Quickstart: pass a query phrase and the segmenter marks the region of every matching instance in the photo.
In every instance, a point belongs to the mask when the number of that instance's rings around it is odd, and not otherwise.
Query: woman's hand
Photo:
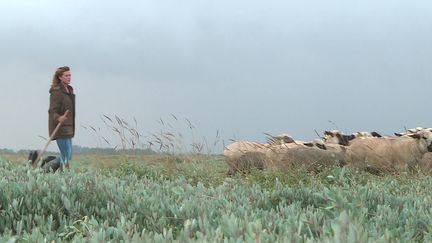
[[[58,117],[57,121],[60,123],[62,123],[67,119],[67,115],[69,111],[68,109],[62,116]]]

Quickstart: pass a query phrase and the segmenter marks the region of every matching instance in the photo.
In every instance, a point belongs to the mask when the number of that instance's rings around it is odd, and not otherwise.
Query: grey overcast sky
[[[92,0],[51,1],[47,0],[0,0],[0,148],[23,149],[41,149],[46,142],[38,136],[48,136],[47,125],[49,95],[48,91],[53,73],[58,66],[71,66],[72,82],[77,98],[77,129],[73,144],[94,147],[105,147],[87,127],[91,125],[101,129],[101,135],[109,137],[111,133],[101,120],[101,115],[118,116],[128,121],[137,120],[139,132],[147,136],[165,128],[157,120],[170,121],[178,132],[188,133],[186,117],[196,126],[191,137],[213,141],[217,130],[226,144],[231,139],[244,139],[263,142],[265,138],[264,132],[275,134],[286,132],[298,139],[309,140],[317,137],[313,129],[320,131],[338,128],[346,132],[372,130],[387,134],[402,130],[406,127],[431,126],[431,114],[428,110],[431,103],[432,77],[432,2],[427,0],[408,1],[394,0],[188,0],[181,1],[171,0]],[[57,150],[53,142],[49,149]]]

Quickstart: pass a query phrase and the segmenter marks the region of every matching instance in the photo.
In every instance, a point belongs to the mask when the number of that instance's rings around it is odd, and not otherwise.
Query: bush
[[[122,241],[131,242],[218,242],[222,241],[233,242],[239,241],[254,242],[373,242],[414,241],[418,242],[431,241],[432,217],[430,210],[432,203],[429,189],[432,185],[431,177],[416,178],[400,177],[374,177],[338,168],[332,168],[317,175],[310,175],[303,171],[293,171],[285,174],[275,171],[254,171],[250,174],[229,178],[211,175],[220,172],[202,161],[175,161],[176,166],[172,168],[177,173],[160,172],[159,168],[150,166],[150,162],[125,162],[119,168],[108,171],[95,171],[54,173],[44,173],[22,166],[14,166],[0,159],[0,241],[15,241],[40,242],[55,240],[65,241],[114,242]],[[207,185],[200,181],[207,177],[211,182]],[[212,159],[206,163],[217,163]]]

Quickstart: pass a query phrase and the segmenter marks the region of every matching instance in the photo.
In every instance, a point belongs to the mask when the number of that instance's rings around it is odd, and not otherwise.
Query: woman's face
[[[66,85],[70,84],[71,79],[71,75],[70,71],[66,71],[59,77],[60,81],[64,84],[68,84]]]

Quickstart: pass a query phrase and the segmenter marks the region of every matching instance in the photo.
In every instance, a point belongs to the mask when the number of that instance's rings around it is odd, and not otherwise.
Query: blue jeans
[[[60,151],[60,156],[61,164],[64,165],[65,165],[71,160],[72,156],[72,139],[70,138],[58,138],[56,141]]]

